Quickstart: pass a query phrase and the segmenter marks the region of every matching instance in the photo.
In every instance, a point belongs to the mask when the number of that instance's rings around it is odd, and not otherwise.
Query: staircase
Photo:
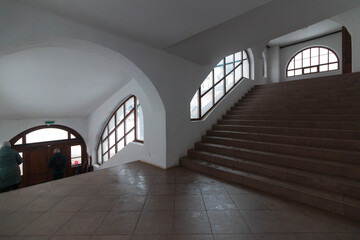
[[[196,143],[194,149],[188,150],[188,156],[180,159],[180,165],[198,171],[224,179],[235,182],[336,213],[360,220],[360,73],[349,74],[255,86],[247,95],[240,100],[202,138],[201,142]]]

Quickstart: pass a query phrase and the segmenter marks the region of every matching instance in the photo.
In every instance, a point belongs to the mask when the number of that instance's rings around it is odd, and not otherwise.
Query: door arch
[[[53,154],[54,148],[59,148],[62,153],[66,155],[67,159],[66,164],[65,177],[74,176],[77,172],[88,159],[85,141],[77,131],[68,127],[60,125],[42,125],[25,130],[10,140],[13,149],[20,153],[23,158],[23,163],[20,167],[22,176],[20,187],[24,187],[45,182],[52,180],[50,169],[47,168],[47,164]]]

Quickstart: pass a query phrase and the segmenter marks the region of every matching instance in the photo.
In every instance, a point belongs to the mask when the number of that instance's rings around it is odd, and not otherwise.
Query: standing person
[[[53,155],[48,163],[48,168],[51,168],[52,175],[54,180],[60,179],[64,177],[65,169],[66,156],[59,151],[61,150],[57,148],[55,149],[54,150],[54,155]]]
[[[17,189],[19,184],[21,180],[20,174],[20,170],[19,166],[23,161],[23,160],[19,154],[19,153],[12,149],[11,150],[11,145],[9,141],[4,141],[0,150],[0,192],[4,192],[12,190]]]

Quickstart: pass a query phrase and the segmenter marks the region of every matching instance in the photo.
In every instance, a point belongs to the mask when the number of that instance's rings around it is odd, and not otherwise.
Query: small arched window
[[[250,66],[247,51],[240,51],[240,52],[230,55],[222,59],[208,75],[199,88],[196,92],[191,101],[190,106],[190,114],[191,120],[198,120],[204,117],[226,94],[239,83],[241,79],[250,77]]]
[[[97,160],[98,164],[102,164],[108,160],[123,148],[129,143],[135,141],[139,142],[143,142],[144,138],[144,130],[143,113],[142,108],[139,102],[135,96],[131,96],[126,99],[118,106],[109,119],[104,127],[99,141],[97,150],[98,154]]]
[[[316,73],[337,70],[339,69],[339,59],[337,55],[331,50],[325,47],[311,47],[303,50],[297,53],[289,62],[286,71],[286,76],[288,77],[297,76]]]

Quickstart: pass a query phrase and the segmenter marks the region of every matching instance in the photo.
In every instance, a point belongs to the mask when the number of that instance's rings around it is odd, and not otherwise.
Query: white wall
[[[350,34],[352,39],[352,71],[355,72],[359,72],[360,70],[360,30],[359,32],[360,26],[360,8],[356,8],[344,13],[333,18],[331,19],[334,20],[346,27]]]
[[[280,81],[289,81],[302,79],[318,77],[334,75],[341,74],[342,70],[342,32],[337,33],[326,36],[302,43],[286,47],[280,48],[280,66],[279,64]],[[299,76],[290,77],[286,77],[286,68],[289,61],[295,54],[301,50],[313,46],[324,46],[330,48],[338,56],[340,64],[339,70],[325,72]]]
[[[56,125],[61,125],[66,126],[73,129],[79,133],[83,138],[88,145],[87,119],[85,117],[81,118],[54,118],[50,117],[48,118],[37,119],[17,120],[0,120],[0,142],[4,141],[8,141],[20,133],[28,129],[38,126],[45,125],[45,121],[49,120],[54,121]]]
[[[274,46],[267,49],[268,57],[268,77],[267,81],[263,82],[263,84],[268,83],[275,83],[280,81],[280,50],[279,46]]]

